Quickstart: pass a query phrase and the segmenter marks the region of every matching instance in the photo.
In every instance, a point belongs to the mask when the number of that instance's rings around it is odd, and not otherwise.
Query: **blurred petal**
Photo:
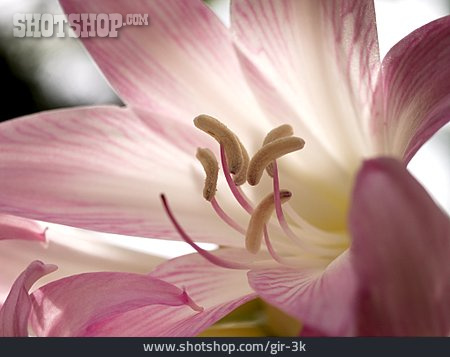
[[[312,326],[304,325],[300,332],[300,336],[305,337],[323,337],[327,335],[324,333],[323,332],[311,327]]]
[[[6,297],[11,286],[19,273],[33,260],[49,261],[55,264],[60,268],[50,276],[41,278],[37,284],[39,286],[51,281],[67,276],[86,272],[99,271],[123,271],[137,273],[148,273],[158,264],[162,263],[165,259],[154,256],[147,252],[127,248],[126,243],[130,237],[104,234],[94,232],[79,230],[69,227],[51,225],[46,233],[47,239],[46,244],[37,244],[31,241],[8,240],[0,242],[0,262],[3,270],[0,276],[0,305]]]
[[[324,271],[319,269],[302,270],[286,267],[274,269],[263,269],[253,270],[248,273],[249,282],[261,298],[300,320],[305,325],[324,334],[334,336],[348,336],[353,334],[356,316],[355,305],[356,282],[354,272],[348,252],[346,252],[330,264]]]
[[[47,265],[39,261],[34,261],[21,273],[14,283],[8,296],[0,310],[0,336],[7,337],[24,337],[28,336],[28,323],[31,307],[30,295],[28,295],[28,291],[37,280],[57,269],[56,265]]]
[[[169,193],[177,213],[184,222],[188,221],[194,229],[190,231],[198,241],[241,243],[226,225],[217,219],[211,208],[202,198],[203,175],[201,165],[195,160],[195,151],[187,153],[183,148],[189,140],[189,134],[171,139],[159,132],[156,127],[161,127],[165,117],[153,115],[155,126],[149,127],[128,108],[111,107],[91,107],[43,112],[3,123],[0,127],[0,140],[2,149],[0,153],[0,207],[3,212],[46,221],[106,232],[157,238],[180,239],[166,218],[159,199],[160,192]]]
[[[119,38],[86,38],[82,41],[107,78],[125,102],[132,107],[143,107],[159,113],[167,114],[176,122],[190,122],[197,115],[203,113],[215,116],[227,122],[235,124],[239,127],[253,127],[252,122],[258,109],[241,73],[228,31],[212,11],[200,0],[181,1],[175,0],[145,0],[137,2],[113,2],[106,0],[90,1],[60,0],[66,13],[119,13],[125,19],[127,14],[148,14],[149,26],[128,26],[120,29]],[[264,118],[258,118],[263,123]]]
[[[450,218],[439,209],[419,183],[408,173],[403,164],[392,159],[379,159],[366,162],[356,181],[352,208],[350,214],[350,225],[353,238],[352,252],[359,283],[359,335],[416,336],[433,335],[448,336],[450,332],[450,265],[448,260],[450,255]]]
[[[27,240],[34,241],[46,241],[45,233],[46,229],[44,228],[38,223],[32,220],[26,219],[21,217],[3,214],[0,214],[0,240],[13,239]]]
[[[390,50],[383,61],[383,70],[378,89],[379,99],[384,98],[382,109],[374,119],[373,126],[378,139],[379,149],[383,153],[404,158],[407,163],[420,147],[440,128],[450,120],[450,15],[432,22],[418,29],[403,39]],[[383,120],[378,116],[384,116]]]
[[[95,334],[97,324],[116,316],[145,306],[159,304],[177,306],[184,305],[189,309],[194,309],[198,311],[199,308],[184,291],[167,282],[144,275],[128,273],[99,272],[76,275],[55,281],[42,287],[32,294],[33,308],[31,318],[33,329],[38,336],[81,336]],[[125,331],[134,324],[130,322],[130,326],[124,324],[120,328]]]
[[[176,258],[161,265],[150,275],[168,282],[180,287],[184,287],[194,301],[205,309],[202,313],[196,312],[184,306],[176,307],[150,306],[124,314],[97,326],[93,336],[194,336],[214,323],[242,304],[254,298],[255,294],[248,284],[245,271],[224,269],[213,265],[197,254],[193,254]],[[214,252],[223,258],[232,259],[245,259],[248,254],[244,250],[230,249],[225,249]],[[124,325],[128,326],[126,330],[122,329]]]

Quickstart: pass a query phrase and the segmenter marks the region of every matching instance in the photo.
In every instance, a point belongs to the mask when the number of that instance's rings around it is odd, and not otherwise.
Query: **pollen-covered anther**
[[[198,116],[194,120],[194,126],[210,135],[219,142],[225,151],[229,169],[232,174],[238,174],[242,168],[243,158],[240,142],[234,133],[218,120],[208,115],[203,114]]]
[[[239,186],[243,184],[247,181],[247,176],[248,168],[250,160],[248,153],[241,141],[236,137],[239,143],[241,149],[242,159],[242,165],[238,173],[233,176],[233,180],[236,185]]]
[[[269,143],[281,138],[288,137],[293,135],[293,127],[287,124],[284,124],[271,130],[266,136],[263,142],[263,146],[267,145]]]
[[[206,148],[198,148],[197,151],[196,156],[202,165],[204,169],[206,175],[204,187],[203,192],[203,196],[207,201],[211,201],[214,197],[216,192],[217,186],[219,166],[215,156],[212,151]]]
[[[305,141],[298,137],[283,137],[275,140],[262,147],[253,157],[250,161],[247,176],[248,183],[253,186],[258,184],[262,176],[264,169],[273,161],[289,153],[302,149],[305,145]]]
[[[263,146],[264,146],[278,139],[291,136],[294,134],[292,126],[291,126],[287,124],[284,124],[280,126],[271,130],[266,136],[263,142]],[[273,177],[274,173],[273,163],[272,162],[267,165],[266,170],[266,171],[270,177]]]
[[[246,249],[250,252],[256,254],[260,248],[265,226],[269,220],[275,208],[275,203],[274,194],[272,193],[265,197],[258,205],[255,209],[251,216],[246,233]],[[280,190],[280,199],[281,203],[285,203],[291,198],[292,194],[290,191],[284,190]]]

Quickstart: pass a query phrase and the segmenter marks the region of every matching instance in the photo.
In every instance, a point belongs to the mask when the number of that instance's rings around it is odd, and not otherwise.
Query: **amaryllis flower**
[[[127,106],[90,107],[43,112],[0,125],[0,206],[5,213],[106,232],[157,238],[184,239],[201,253],[176,258],[157,267],[149,276],[185,289],[203,312],[187,307],[146,306],[91,324],[88,335],[195,335],[243,303],[257,296],[303,322],[303,334],[346,335],[448,335],[450,331],[450,267],[447,261],[450,251],[450,220],[406,170],[406,164],[422,144],[450,119],[450,17],[443,17],[415,31],[394,46],[380,63],[373,1],[340,0],[231,1],[231,26],[228,30],[201,1],[154,1],[126,2],[62,0],[66,13],[149,13],[150,26],[122,28],[119,38],[86,38],[82,42]],[[64,294],[64,283],[50,283],[33,294],[32,325],[38,336],[80,334],[80,329],[54,325],[57,321],[70,321],[75,314],[70,304],[63,304],[56,319],[52,317]],[[218,243],[222,248],[212,253],[200,249],[193,241]],[[74,297],[98,301],[94,291],[74,290]]]

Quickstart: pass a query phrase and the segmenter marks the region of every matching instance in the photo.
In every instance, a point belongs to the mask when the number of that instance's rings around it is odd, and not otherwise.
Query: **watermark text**
[[[109,14],[103,13],[96,14],[92,13],[70,14],[62,15],[31,13],[18,13],[13,15],[13,36],[21,38],[26,37],[43,38],[52,37],[73,37],[77,38],[98,37],[118,37],[119,29],[126,26],[145,26],[149,25],[149,14],[127,14],[124,16],[118,13]]]

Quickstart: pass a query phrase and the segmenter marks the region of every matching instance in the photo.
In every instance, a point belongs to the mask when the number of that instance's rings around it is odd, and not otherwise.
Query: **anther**
[[[266,136],[263,143],[263,146],[267,145],[267,144],[276,140],[284,137],[288,137],[293,135],[293,129],[290,125],[286,124],[284,124],[280,126],[271,130]]]
[[[258,205],[251,216],[247,230],[246,235],[246,249],[250,252],[254,254],[258,252],[260,248],[265,226],[269,220],[275,208],[274,194],[272,193],[265,197]],[[290,191],[284,190],[280,190],[280,199],[281,203],[285,203],[291,198],[292,194]]]
[[[218,174],[219,168],[218,163],[212,151],[206,148],[198,148],[197,151],[196,156],[202,165],[204,169],[206,175],[204,187],[203,192],[203,196],[207,201],[211,201],[214,197],[216,192],[218,178]]]
[[[262,147],[253,157],[250,162],[247,177],[248,183],[253,186],[258,184],[267,165],[286,154],[302,149],[305,144],[304,140],[298,137],[287,137],[283,138],[280,138],[273,141]]]
[[[247,181],[247,175],[249,163],[250,159],[247,151],[239,139],[239,138],[236,137],[240,146],[242,157],[242,165],[239,171],[236,175],[233,176],[233,180],[236,185],[239,186],[243,184]]]
[[[264,146],[278,139],[291,136],[294,134],[292,126],[291,126],[287,124],[284,124],[280,126],[271,130],[266,136],[263,142],[263,146]],[[272,162],[267,165],[266,170],[267,174],[271,177],[273,177],[274,171],[273,163]]]
[[[194,119],[194,125],[199,129],[209,134],[215,139],[224,147],[229,166],[229,170],[233,175],[239,173],[242,166],[243,159],[242,157],[241,146],[237,138],[234,133],[218,120],[210,116],[202,114],[198,116]]]

